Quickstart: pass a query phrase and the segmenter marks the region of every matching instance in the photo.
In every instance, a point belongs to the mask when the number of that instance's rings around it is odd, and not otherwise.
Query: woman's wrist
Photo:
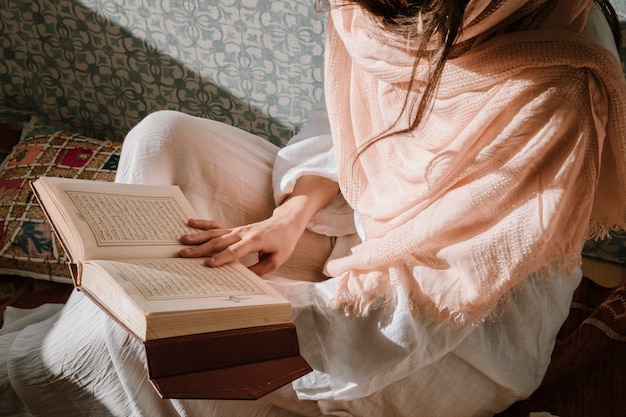
[[[303,230],[311,218],[319,211],[327,206],[336,196],[339,191],[338,186],[336,182],[327,178],[315,176],[303,176],[297,181],[293,191],[274,211],[274,216],[278,216],[286,222],[292,225],[297,223]]]

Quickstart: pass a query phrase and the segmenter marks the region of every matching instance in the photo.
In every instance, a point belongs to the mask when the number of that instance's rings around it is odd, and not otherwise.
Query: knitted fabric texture
[[[446,63],[432,109],[413,132],[384,137],[359,154],[361,147],[394,124],[406,98],[417,100],[429,70],[424,58],[413,72],[414,53],[407,41],[386,33],[362,8],[349,6],[332,8],[329,19],[326,74],[326,98],[337,153],[340,189],[361,220],[366,239],[350,256],[329,262],[328,271],[339,278],[338,292],[330,304],[361,316],[402,296],[409,297],[415,314],[425,313],[437,320],[479,321],[490,315],[530,273],[539,273],[549,280],[550,270],[567,271],[580,263],[580,246],[585,237],[602,235],[625,222],[626,85],[618,60],[609,51],[581,35],[592,0],[567,0],[507,1],[471,0],[466,11],[463,32],[457,42],[464,50]],[[412,73],[416,78],[413,91],[406,91]]]

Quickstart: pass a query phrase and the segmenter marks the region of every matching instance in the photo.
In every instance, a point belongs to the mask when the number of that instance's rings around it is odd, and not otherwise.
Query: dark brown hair
[[[421,95],[421,99],[415,103],[409,102],[409,95],[406,96],[401,113],[394,124],[385,132],[376,138],[372,138],[371,142],[388,135],[404,116],[409,118],[408,128],[400,130],[404,132],[409,131],[416,127],[428,111],[438,87],[444,65],[450,55],[455,41],[461,30],[464,11],[469,0],[343,0],[341,6],[357,5],[361,6],[373,16],[379,18],[382,26],[391,33],[397,34],[407,38],[419,40],[415,53],[415,64],[421,56],[425,55],[425,47],[429,42],[437,38],[441,44],[435,54],[429,54],[430,66],[429,76]],[[415,77],[411,76],[408,87],[409,92],[414,86]],[[317,0],[318,6],[328,7],[327,1]],[[417,65],[413,66],[413,73],[417,70]]]

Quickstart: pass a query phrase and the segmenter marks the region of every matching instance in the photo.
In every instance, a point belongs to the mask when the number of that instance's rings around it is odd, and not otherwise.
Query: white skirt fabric
[[[325,305],[334,292],[335,280],[324,276],[321,270],[331,253],[337,254],[337,238],[306,231],[289,262],[266,278],[291,301],[302,353],[315,371],[257,401],[161,400],[148,382],[141,345],[77,291],[62,309],[56,306],[46,313],[22,312],[19,320],[8,319],[0,338],[0,415],[23,416],[251,416],[363,416],[422,417],[490,416],[529,394],[539,385],[546,370],[558,330],[568,314],[571,297],[582,276],[578,268],[568,276],[532,277],[516,291],[496,319],[475,326],[432,322],[411,313],[401,298],[391,311],[375,311],[366,318],[347,317]],[[217,220],[230,227],[268,218],[273,210],[272,168],[279,149],[262,139],[226,125],[169,111],[151,114],[130,133],[125,142],[117,180],[123,182],[180,185],[200,217]]]

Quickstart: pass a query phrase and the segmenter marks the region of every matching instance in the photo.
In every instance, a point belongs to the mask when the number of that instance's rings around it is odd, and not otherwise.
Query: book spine
[[[256,327],[252,328],[232,330],[144,341],[148,373],[151,379],[230,367],[243,364],[259,362],[300,355],[299,348],[295,326],[290,323],[286,324]]]

